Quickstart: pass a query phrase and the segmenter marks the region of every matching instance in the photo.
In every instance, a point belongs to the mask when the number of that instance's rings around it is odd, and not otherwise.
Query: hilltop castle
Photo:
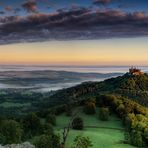
[[[144,74],[141,70],[136,68],[137,67],[131,67],[129,70],[129,74],[132,75],[138,76],[139,75],[143,75]]]

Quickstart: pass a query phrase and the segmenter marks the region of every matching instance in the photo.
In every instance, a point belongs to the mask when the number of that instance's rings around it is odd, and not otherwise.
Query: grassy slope
[[[86,128],[82,131],[71,130],[69,134],[69,136],[67,140],[67,148],[70,148],[72,143],[73,143],[74,138],[78,135],[87,136],[89,136],[93,143],[93,148],[129,148],[133,148],[133,146],[127,145],[122,143],[122,142],[124,139],[124,133],[122,124],[120,120],[114,115],[111,116],[109,121],[101,121],[97,118],[97,114],[93,116],[86,115],[82,113],[80,113],[79,116],[81,116],[84,120],[84,126],[96,126],[96,128]],[[57,117],[57,125],[55,128],[58,133],[62,133],[63,130],[61,128],[65,126],[66,126],[69,121],[69,117],[65,116],[66,115],[62,115]],[[111,128],[118,128],[116,129],[109,129]]]

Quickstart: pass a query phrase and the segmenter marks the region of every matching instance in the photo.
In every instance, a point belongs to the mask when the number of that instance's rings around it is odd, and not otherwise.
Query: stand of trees
[[[2,122],[1,120],[0,127],[0,143],[3,144],[10,144],[17,143],[21,142],[23,131],[21,128],[21,127],[19,123],[13,120],[3,120]]]
[[[89,115],[95,114],[96,112],[96,103],[94,99],[89,99],[85,104],[83,109],[84,113],[88,114]]]
[[[78,117],[77,117],[73,119],[72,124],[72,128],[78,130],[82,130],[84,128],[84,124],[82,118]]]
[[[16,119],[1,119],[0,122],[0,144],[4,145],[7,144],[15,144],[20,143],[27,140],[32,138],[36,136],[39,136],[39,139],[34,143],[36,146],[38,148],[60,148],[60,138],[54,133],[53,126],[54,125],[56,124],[56,119],[54,115],[47,116],[47,120],[45,123],[41,123],[40,118],[41,117],[38,117],[36,113],[31,113],[22,118]]]
[[[109,108],[105,107],[107,108],[103,107],[101,109],[100,107],[99,114],[99,119],[105,121],[109,120]]]

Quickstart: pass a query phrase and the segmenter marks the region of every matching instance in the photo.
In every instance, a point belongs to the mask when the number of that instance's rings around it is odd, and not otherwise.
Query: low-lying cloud
[[[114,9],[114,10],[105,9],[101,9],[95,10],[87,8],[79,7],[80,8],[75,8],[67,10],[62,9],[54,13],[46,14],[42,13],[34,14],[23,17],[18,16],[0,17],[0,44],[5,44],[19,42],[33,42],[40,41],[57,40],[61,40],[94,39],[110,38],[117,37],[129,37],[148,36],[148,16],[143,12],[126,13],[122,11]]]

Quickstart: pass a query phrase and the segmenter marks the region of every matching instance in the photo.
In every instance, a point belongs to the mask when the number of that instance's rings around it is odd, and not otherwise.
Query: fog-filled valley
[[[114,73],[112,68],[110,71],[106,71],[108,73],[104,73],[101,71],[105,70],[103,71],[105,72],[106,68],[97,67],[91,68],[93,67],[69,67],[68,70],[70,71],[64,71],[68,68],[66,67],[52,67],[48,66],[44,67],[40,66],[29,67],[25,66],[3,66],[0,70],[0,88],[1,90],[12,89],[23,89],[33,91],[47,91],[56,90],[64,88],[66,88],[88,81],[102,81],[108,78],[115,77],[123,74],[122,71],[120,73],[117,69]]]
[[[77,66],[29,66],[11,66],[13,65],[7,66],[6,65],[0,67],[0,88],[1,90],[12,89],[23,89],[27,90],[34,91],[48,92],[52,90],[57,90],[74,86],[81,83],[88,81],[102,81],[109,78],[114,77],[118,77],[116,76],[123,75],[128,69],[128,67],[124,66],[125,67],[111,66],[102,66],[98,67],[84,66],[79,67]],[[148,67],[141,67],[141,68],[144,72],[148,71]]]

